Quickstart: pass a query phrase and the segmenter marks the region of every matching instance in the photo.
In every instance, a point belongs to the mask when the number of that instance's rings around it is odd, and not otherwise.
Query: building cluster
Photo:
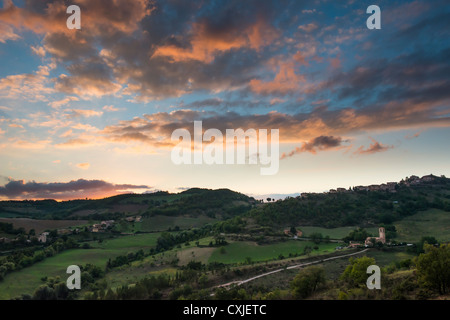
[[[363,245],[361,242],[355,241],[350,241],[348,246],[349,248],[360,247],[364,245],[365,247],[369,247],[379,242],[383,244],[386,244],[386,239],[385,228],[381,227],[379,229],[379,237],[367,237]],[[343,247],[339,247],[340,250]]]
[[[302,237],[303,233],[302,231],[298,230],[296,230],[296,234],[292,234],[291,230],[289,229],[285,229],[284,232],[285,235],[289,236],[293,236],[295,240],[296,239],[299,237]]]
[[[46,243],[48,240],[49,236],[49,232],[44,232],[36,236],[30,237],[33,238],[34,238],[38,240],[38,242],[42,243]],[[1,238],[0,239],[0,243],[11,243],[17,241],[19,241],[19,238],[15,238],[15,239],[3,237]],[[25,240],[29,243],[32,241],[29,239]]]
[[[140,216],[130,216],[132,217],[127,217],[125,220],[128,222],[142,222],[142,217]]]
[[[101,223],[95,224],[94,223],[90,229],[90,231],[96,233],[101,232],[105,232],[108,228],[112,227],[115,221],[113,220],[109,220],[105,221],[101,221]]]
[[[410,186],[419,185],[431,182],[435,180],[436,178],[437,177],[431,174],[429,175],[424,176],[421,178],[417,177],[419,176],[414,176],[414,175],[401,181],[400,184],[405,184],[403,185]]]
[[[432,175],[427,175],[422,177],[414,176],[408,177],[400,182],[389,182],[378,185],[374,184],[375,185],[363,186],[354,186],[352,191],[385,191],[395,193],[398,185],[403,185],[410,186],[419,185],[427,183],[432,182],[436,179],[436,176]],[[340,193],[351,192],[352,190],[343,188],[338,188],[336,189],[330,189],[328,193]]]

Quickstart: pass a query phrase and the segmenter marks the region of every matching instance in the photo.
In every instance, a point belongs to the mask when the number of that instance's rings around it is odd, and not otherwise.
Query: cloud
[[[80,163],[75,165],[77,166],[77,167],[81,169],[89,169],[90,165],[90,163]]]
[[[0,43],[6,43],[7,40],[17,40],[21,38],[20,36],[15,33],[12,27],[0,21]]]
[[[315,23],[310,23],[305,25],[301,25],[297,28],[305,32],[309,32],[308,33],[318,29],[319,28],[317,24]]]
[[[45,57],[46,53],[45,49],[43,47],[39,47],[31,46],[32,52],[42,58]]]
[[[22,128],[23,130],[24,127],[22,125],[14,123],[12,123],[8,125],[10,126],[8,127],[15,128]]]
[[[407,140],[418,138],[423,132],[423,130],[421,130],[411,135],[409,135],[405,136],[405,139],[409,139]]]
[[[190,42],[183,47],[178,45],[171,44],[158,47],[151,57],[166,57],[172,62],[195,60],[207,63],[211,63],[215,59],[216,55],[221,54],[227,51],[247,47],[258,51],[263,47],[272,43],[280,33],[263,19],[259,19],[254,23],[250,23],[246,25],[243,23],[235,24],[230,22],[232,12],[228,12],[223,16],[222,21],[216,19],[205,18],[198,22],[193,23],[191,28]],[[181,44],[183,39],[177,39]]]
[[[0,78],[0,98],[11,99],[23,99],[34,102],[35,101],[47,101],[50,94],[54,93],[54,89],[50,87],[50,81],[48,77],[50,71],[57,66],[53,63],[37,67],[39,69],[33,73],[25,74],[9,75],[3,78]]]
[[[102,109],[108,112],[116,112],[121,110],[122,109],[116,108],[112,105],[105,105]]]
[[[326,136],[319,136],[308,142],[303,143],[302,147],[297,147],[293,150],[287,154],[283,153],[280,158],[283,159],[288,157],[292,157],[293,155],[301,153],[308,152],[315,154],[319,151],[329,150],[330,149],[334,149],[341,146],[343,142],[347,142],[347,140],[342,140],[342,137]]]
[[[362,155],[367,154],[372,154],[386,151],[393,148],[393,146],[388,146],[384,145],[377,141],[371,138],[372,142],[373,141],[367,149],[366,149],[362,146],[359,147],[354,153],[354,154],[358,154]]]
[[[26,182],[23,180],[14,180],[8,177],[8,182],[4,186],[0,186],[0,196],[9,199],[50,199],[63,200],[81,198],[97,198],[131,192],[128,190],[150,189],[151,187],[144,185],[120,184],[115,184],[100,180],[87,180],[83,179],[73,180],[69,182],[38,182],[32,181]]]
[[[70,114],[67,117],[71,119],[81,117],[89,118],[90,117],[99,116],[103,115],[103,112],[101,111],[89,110],[76,109],[72,109]]]
[[[324,106],[317,107],[311,111],[292,114],[273,112],[266,114],[241,114],[232,110],[224,114],[217,111],[195,110],[188,109],[148,114],[129,120],[123,120],[107,126],[98,133],[108,141],[122,143],[134,141],[161,147],[169,147],[174,144],[170,139],[172,133],[175,129],[184,128],[193,131],[193,120],[203,120],[203,128],[216,128],[223,132],[228,128],[259,129],[280,129],[280,143],[302,143],[309,140],[312,144],[317,137],[328,136],[337,137],[372,132],[379,130],[389,131],[402,130],[407,128],[446,127],[450,126],[450,116],[442,114],[443,108],[441,102],[431,103],[418,102],[411,100],[406,100],[377,105],[370,105],[360,108],[347,108],[334,110]],[[315,143],[326,145],[327,141],[319,139]]]
[[[276,94],[284,95],[295,92],[303,92],[311,90],[306,81],[305,76],[300,74],[296,73],[298,63],[294,59],[286,61],[280,61],[276,63],[278,71],[275,76],[273,80],[267,81],[259,79],[252,79],[249,84],[250,90],[258,94],[265,95],[278,95]]]
[[[79,101],[79,99],[77,97],[73,96],[69,96],[65,98],[60,100],[49,102],[48,105],[56,109],[61,107],[62,106],[67,104],[72,101]]]

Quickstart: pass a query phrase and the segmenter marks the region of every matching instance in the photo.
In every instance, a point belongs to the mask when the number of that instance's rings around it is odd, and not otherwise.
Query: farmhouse
[[[44,232],[38,236],[38,241],[42,243],[46,243],[47,241],[47,237],[49,236],[49,232]]]
[[[351,248],[357,248],[363,245],[361,244],[363,243],[352,241],[350,241],[348,247]]]
[[[11,241],[11,239],[3,237],[1,238],[0,239],[0,243],[10,243]]]

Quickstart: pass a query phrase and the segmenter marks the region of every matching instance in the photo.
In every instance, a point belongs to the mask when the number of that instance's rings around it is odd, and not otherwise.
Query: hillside
[[[202,215],[220,218],[229,218],[246,211],[255,204],[256,200],[243,194],[226,189],[215,190],[195,188],[178,193],[159,192],[148,194],[124,194],[97,200],[75,200],[59,202],[51,200],[0,201],[0,218],[25,218],[57,220],[66,219],[92,219],[96,220],[107,219],[113,219],[138,214],[146,217],[158,215],[173,216],[185,216],[196,217]]]
[[[295,298],[290,286],[298,271],[295,266],[313,264],[323,267],[326,272],[327,281],[316,297],[320,299],[339,299],[346,296],[350,299],[395,298],[421,299],[435,296],[433,292],[425,297],[420,283],[414,278],[414,286],[408,291],[402,287],[403,279],[395,280],[397,273],[388,274],[394,284],[384,296],[367,296],[340,279],[348,266],[350,256],[374,258],[379,266],[397,272],[410,271],[415,257],[422,254],[425,242],[438,244],[450,241],[450,181],[446,177],[412,177],[394,184],[333,190],[319,194],[308,194],[264,204],[248,196],[226,189],[215,190],[195,188],[178,193],[159,192],[151,194],[125,194],[99,200],[51,201],[4,201],[0,203],[2,215],[10,218],[0,218],[0,299],[194,299],[254,299]],[[70,292],[65,289],[66,267],[75,263],[87,274],[80,292]],[[385,226],[388,242],[372,248],[354,248],[347,240],[364,241],[367,236],[377,236],[379,226]],[[43,230],[49,230],[47,241],[39,242],[37,236]],[[217,286],[241,282],[241,286],[228,290]],[[283,231],[292,227],[302,233],[294,235]],[[115,221],[104,221],[113,216]]]
[[[284,226],[300,225],[309,226],[318,226],[328,228],[357,225],[364,226],[375,226],[379,224],[390,224],[395,221],[399,221],[416,213],[430,208],[450,211],[450,179],[443,177],[429,176],[420,178],[413,176],[389,186],[385,184],[380,186],[356,187],[349,190],[341,189],[339,192],[335,190],[325,193],[306,193],[298,197],[279,200],[251,210],[249,216],[260,226],[274,228]]]

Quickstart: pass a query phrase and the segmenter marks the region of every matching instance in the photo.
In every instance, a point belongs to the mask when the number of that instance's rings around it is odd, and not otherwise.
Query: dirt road
[[[239,286],[259,278],[263,277],[276,273],[280,272],[287,269],[291,269],[303,267],[328,261],[336,259],[338,259],[355,255],[360,254],[367,251],[369,249],[365,249],[360,251],[349,254],[332,257],[323,259],[319,259],[315,261],[300,264],[287,267],[288,268],[283,268],[275,270],[255,276],[248,279],[236,281],[234,281],[220,285],[216,286],[219,287],[227,287],[233,285],[233,284]]]

